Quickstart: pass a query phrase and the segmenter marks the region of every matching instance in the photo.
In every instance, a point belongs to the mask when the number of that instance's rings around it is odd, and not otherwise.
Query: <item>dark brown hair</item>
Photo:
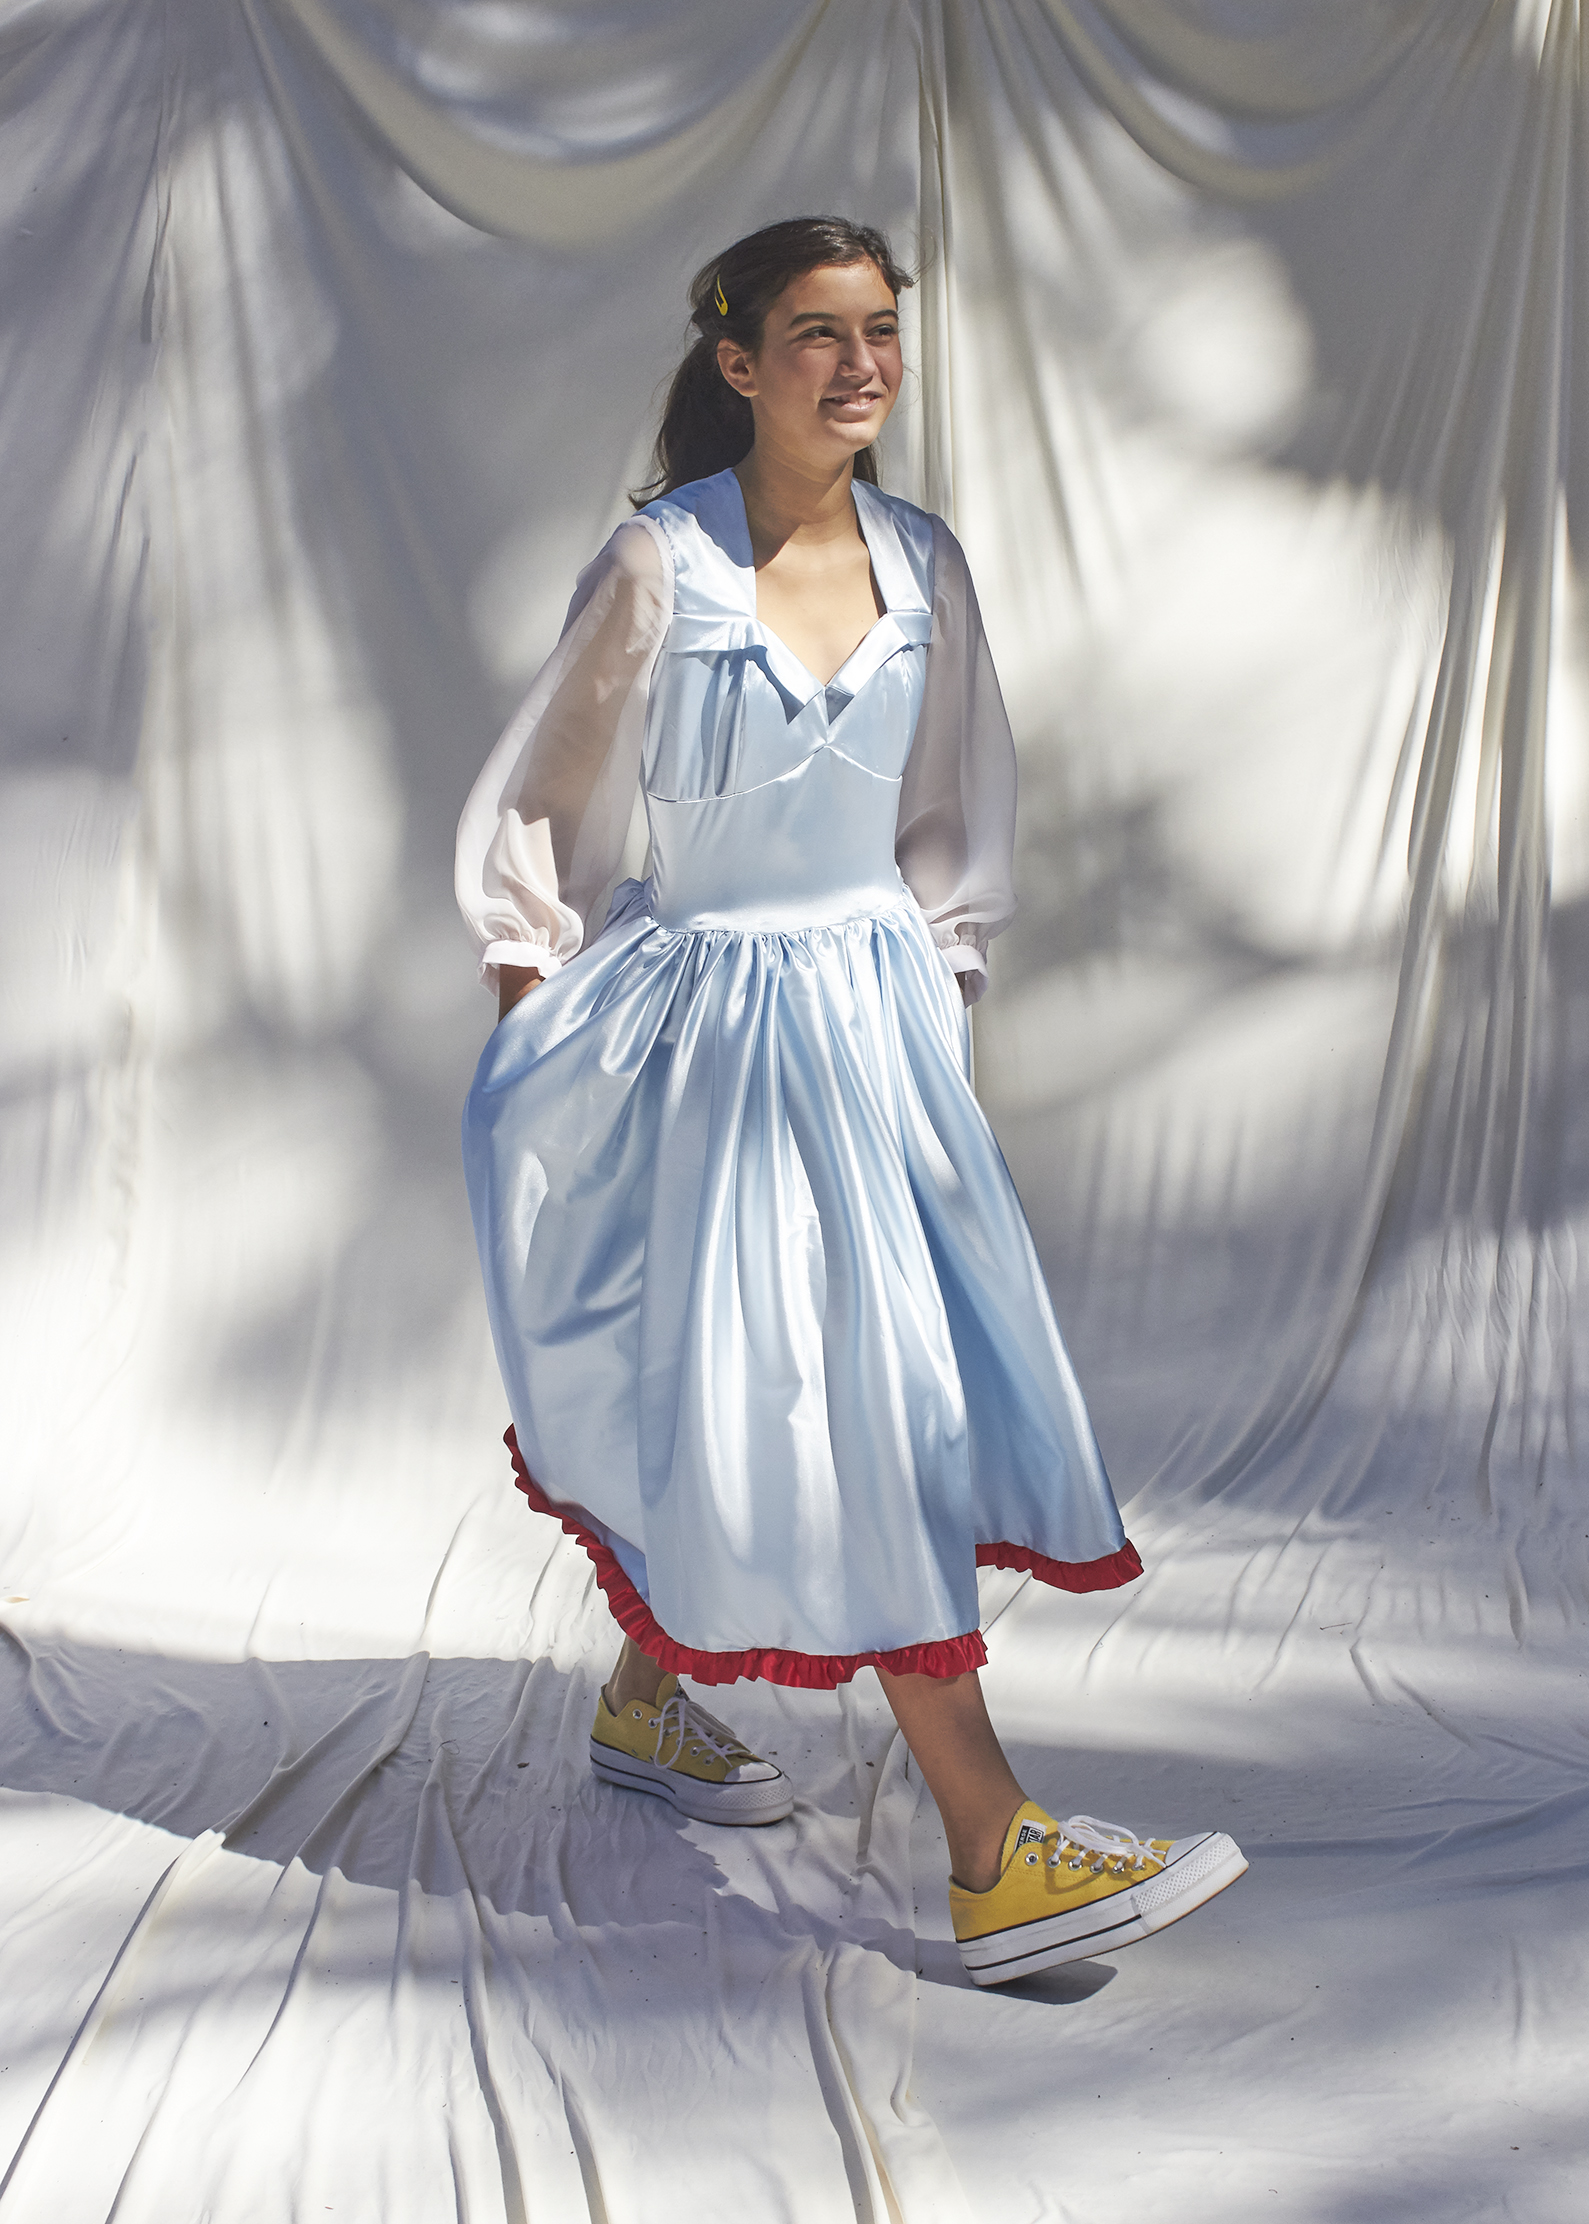
[[[914,280],[895,260],[885,233],[838,216],[789,219],[741,239],[703,266],[690,286],[691,319],[698,336],[672,377],[654,450],[652,480],[630,497],[637,507],[696,479],[711,476],[740,462],[754,443],[752,404],[725,381],[717,360],[717,345],[724,337],[753,352],[761,343],[767,313],[788,284],[816,269],[870,261],[897,298]],[[868,445],[855,455],[854,476],[868,484],[878,481],[874,450]],[[728,303],[726,315],[718,306],[719,296]]]

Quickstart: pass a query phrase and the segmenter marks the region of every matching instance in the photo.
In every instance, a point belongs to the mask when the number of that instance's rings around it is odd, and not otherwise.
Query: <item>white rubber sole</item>
[[[728,1826],[761,1826],[784,1820],[793,1812],[794,1798],[791,1783],[781,1772],[770,1778],[739,1783],[714,1784],[689,1777],[602,1744],[593,1737],[590,1742],[591,1765],[597,1777],[608,1784],[661,1797],[691,1819]]]
[[[1062,1915],[1044,1918],[960,1943],[960,1954],[968,1975],[980,1986],[1000,1984],[1072,1961],[1110,1953],[1168,1927],[1234,1883],[1249,1867],[1236,1842],[1221,1832],[1185,1841],[1185,1850],[1147,1881]]]

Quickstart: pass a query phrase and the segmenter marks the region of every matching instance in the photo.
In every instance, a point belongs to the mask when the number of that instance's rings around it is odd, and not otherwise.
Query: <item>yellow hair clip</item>
[[[714,298],[720,314],[726,317],[729,312],[729,304],[722,287],[720,274],[716,281]]]

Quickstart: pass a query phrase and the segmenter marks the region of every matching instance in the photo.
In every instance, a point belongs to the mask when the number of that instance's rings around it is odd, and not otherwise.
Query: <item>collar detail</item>
[[[666,647],[676,654],[730,649],[758,655],[793,715],[822,696],[830,723],[890,658],[904,648],[929,644],[932,614],[902,546],[886,496],[859,482],[852,488],[857,518],[885,610],[828,682],[820,682],[756,613],[756,578],[743,494],[734,471],[730,469],[676,491],[656,506],[668,527],[688,542],[679,600],[696,607],[675,608]]]

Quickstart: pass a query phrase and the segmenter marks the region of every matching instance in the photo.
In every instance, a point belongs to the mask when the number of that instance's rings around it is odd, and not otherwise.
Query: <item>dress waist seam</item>
[[[679,936],[798,941],[852,927],[869,926],[891,918],[922,916],[907,890],[895,899],[826,920],[811,921],[799,926],[781,926],[774,924],[737,924],[706,919],[668,923],[659,916],[648,885],[642,893],[642,900],[658,931]]]

